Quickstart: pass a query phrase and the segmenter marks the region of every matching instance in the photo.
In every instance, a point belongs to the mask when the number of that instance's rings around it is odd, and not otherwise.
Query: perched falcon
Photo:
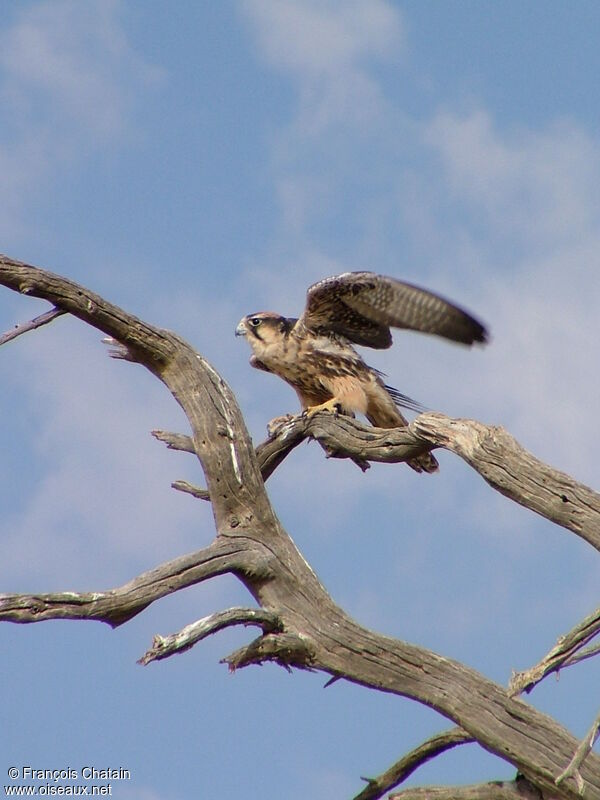
[[[435,294],[410,284],[370,272],[348,272],[319,281],[308,289],[306,306],[300,318],[288,318],[272,312],[258,312],[242,317],[235,334],[245,336],[253,351],[250,361],[252,366],[276,374],[295,389],[304,412],[310,415],[320,410],[338,411],[351,415],[361,413],[375,426],[385,428],[405,426],[407,422],[397,406],[418,409],[418,404],[385,383],[380,372],[368,366],[351,343],[379,349],[389,348],[392,343],[390,327],[409,329],[434,334],[467,345],[487,341],[487,331],[483,325],[466,312]],[[416,471],[434,472],[438,467],[436,459],[428,452],[407,462]]]

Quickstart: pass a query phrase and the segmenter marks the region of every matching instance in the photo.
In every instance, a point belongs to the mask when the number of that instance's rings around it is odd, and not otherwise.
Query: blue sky
[[[474,310],[492,329],[490,347],[471,351],[405,332],[390,351],[366,354],[397,388],[436,410],[505,426],[536,455],[593,487],[600,483],[595,445],[599,438],[597,349],[600,296],[600,143],[597,95],[599,6],[593,2],[432,2],[244,0],[230,3],[25,0],[0,3],[0,251],[76,279],[140,316],[181,333],[206,355],[236,391],[255,441],[262,441],[269,418],[296,408],[296,396],[283,382],[249,367],[247,346],[232,335],[240,316],[262,308],[298,315],[309,283],[347,269],[370,269],[428,286]],[[134,663],[151,641],[213,611],[250,600],[236,580],[225,577],[167,599],[115,632],[92,622],[2,627],[2,700],[7,736],[0,765],[42,768],[126,767],[133,779],[113,786],[113,796],[127,800],[178,800],[189,797],[349,798],[361,788],[360,775],[374,775],[448,722],[424,707],[339,682],[324,691],[325,678],[266,666],[230,674],[218,660],[254,635],[248,630],[226,631],[181,656],[143,668]],[[335,599],[365,625],[464,661],[502,683],[540,658],[561,634],[597,606],[598,568],[590,547],[497,495],[458,459],[442,452],[439,476],[420,476],[403,467],[374,466],[365,476],[350,463],[325,460],[316,444],[300,447],[268,482],[276,512]],[[168,558],[205,546],[214,535],[209,507],[169,489],[173,479],[203,480],[192,458],[166,451],[149,437],[153,427],[187,431],[181,412],[161,385],[138,367],[109,360],[97,332],[65,318],[4,348],[0,409],[1,591],[108,589]],[[592,720],[598,667],[588,662],[537,688],[528,699],[582,736]],[[416,774],[411,782],[468,782],[514,775],[510,767],[471,746],[440,758]],[[45,305],[4,291],[0,293],[2,329],[40,313]]]

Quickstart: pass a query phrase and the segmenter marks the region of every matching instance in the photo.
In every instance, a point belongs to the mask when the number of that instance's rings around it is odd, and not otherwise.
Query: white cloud
[[[370,75],[370,64],[380,59],[394,59],[403,49],[403,33],[400,13],[384,0],[350,0],[346,3],[281,0],[246,0],[241,4],[254,29],[261,54],[270,64],[284,71],[297,81],[300,101],[294,127],[298,134],[314,136],[333,124],[340,125],[349,121],[362,125],[369,124],[373,116],[379,113],[382,97],[377,83]]]
[[[339,228],[341,208],[349,231],[349,246],[364,227],[378,229],[382,215],[379,203],[373,203],[375,187],[389,180],[391,151],[403,137],[398,117],[390,102],[378,71],[381,67],[395,75],[395,69],[405,56],[404,24],[400,9],[385,0],[353,0],[344,3],[332,2],[273,0],[243,0],[241,7],[250,23],[259,54],[274,69],[291,80],[293,91],[289,116],[270,138],[272,180],[281,211],[282,227],[272,257],[280,261],[292,254],[299,269],[306,256],[318,249],[309,237],[315,228]]]
[[[92,0],[84,4],[71,0],[55,0],[27,6],[17,17],[15,23],[2,32],[0,58],[3,73],[2,90],[14,113],[23,126],[29,125],[42,112],[45,118],[41,125],[45,127],[50,123],[66,135],[74,124],[77,131],[100,141],[121,134],[129,121],[130,107],[136,88],[151,85],[162,77],[161,71],[147,64],[130,47],[119,21],[120,4],[115,0]]]
[[[432,204],[425,217],[453,203],[465,206],[465,211],[438,233],[439,263],[454,264],[469,277],[470,291],[492,325],[493,339],[483,359],[478,359],[479,379],[471,388],[492,413],[544,459],[582,479],[597,482],[598,474],[593,444],[600,437],[600,426],[594,412],[594,398],[600,397],[600,379],[593,365],[599,328],[596,310],[600,302],[600,206],[594,189],[600,177],[600,144],[574,123],[553,125],[541,131],[500,131],[487,113],[480,111],[464,115],[444,113],[435,117],[425,132],[425,139],[437,154],[441,167],[438,185],[431,190]],[[440,268],[439,284],[449,281]]]
[[[0,32],[0,97],[2,104],[2,131],[0,135],[0,161],[4,202],[0,222],[0,228],[5,234],[20,227],[21,210],[34,188],[39,193],[42,180],[47,180],[55,171],[90,153],[94,148],[108,146],[131,134],[137,96],[161,82],[164,77],[162,71],[148,64],[128,43],[119,19],[120,3],[116,0],[91,0],[83,4],[76,0],[54,0],[24,5],[15,12],[11,21],[6,16]]]
[[[517,236],[530,247],[555,248],[557,244],[578,240],[597,224],[600,207],[597,190],[600,173],[600,152],[597,143],[573,122],[560,121],[541,131],[522,129],[498,132],[488,112],[477,110],[464,115],[447,112],[439,113],[426,128],[425,139],[438,153],[441,159],[446,190],[467,204],[471,214],[483,214],[495,237],[500,235]]]
[[[320,0],[244,0],[243,7],[254,23],[261,48],[269,62],[301,78],[312,77],[324,78],[356,67],[365,59],[392,55],[402,40],[402,28],[399,13],[383,0],[349,0],[343,3]]]

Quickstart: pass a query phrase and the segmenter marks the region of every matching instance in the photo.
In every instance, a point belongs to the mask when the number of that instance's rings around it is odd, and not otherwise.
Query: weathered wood
[[[526,450],[502,427],[485,425],[475,420],[453,419],[438,413],[421,413],[406,428],[382,429],[365,425],[349,417],[332,415],[327,412],[320,412],[309,418],[298,414],[276,428],[274,435],[256,448],[256,458],[264,481],[292,450],[308,438],[316,439],[330,457],[389,463],[403,462],[433,447],[442,447],[461,457],[495,489],[521,505],[578,535],[596,549],[600,551],[600,494],[563,473],[543,463]],[[179,435],[162,433],[158,437],[165,441]]]
[[[513,781],[498,781],[473,785],[453,787],[439,786],[431,786],[420,788],[413,788],[394,793],[389,796],[389,800],[541,800],[545,797],[550,800],[556,795],[544,795],[531,783],[521,776]]]
[[[159,660],[169,657],[173,654],[184,652],[203,639],[227,627],[241,624],[246,625],[256,625],[262,628],[265,633],[278,630],[282,627],[276,615],[261,608],[246,608],[234,607],[212,614],[186,626],[182,630],[164,637],[159,635],[155,636],[151,648],[139,659],[138,663],[145,665],[152,661]]]
[[[142,574],[120,587],[108,591],[86,592],[64,592],[40,594],[0,594],[0,621],[8,621],[16,623],[33,623],[52,619],[97,620],[116,627],[130,620],[155,601],[174,592],[213,577],[233,571],[241,564],[247,569],[253,554],[245,553],[242,560],[239,555],[244,549],[243,542],[217,538],[206,549],[174,559]],[[253,567],[257,575],[261,568],[257,559]]]
[[[260,607],[280,620],[282,633],[267,633],[240,655],[237,666],[268,659],[293,667],[318,669],[334,677],[417,700],[456,723],[485,748],[517,767],[535,786],[554,797],[577,798],[577,788],[572,778],[557,786],[556,780],[577,750],[578,742],[561,725],[470,668],[426,649],[369,631],[356,623],[334,603],[282,527],[269,502],[255,453],[234,395],[212,366],[177,335],[144,323],[75,283],[0,255],[0,284],[46,300],[116,339],[136,361],[144,365],[165,383],[189,419],[195,451],[203,467],[218,536],[207,549],[159,567],[113,592],[2,597],[0,619],[27,622],[59,617],[102,620],[112,625],[121,624],[164,595],[223,572],[232,572],[243,582]],[[500,485],[512,496],[581,535],[586,523],[578,509],[581,502],[595,499],[565,475],[559,482],[565,495],[560,512],[555,509],[556,488],[554,472],[534,460],[529,463],[532,473],[514,486]],[[496,446],[509,448],[506,457],[524,458],[515,446],[498,435],[490,444],[485,430],[474,448],[470,437],[473,427],[459,428],[438,419],[434,425],[417,427],[413,448],[448,447],[484,471],[485,454]],[[591,753],[580,768],[588,799],[600,800],[600,758]],[[314,418],[323,430],[310,429],[321,440],[334,431],[333,451],[338,455],[336,432],[347,420]],[[366,458],[372,443],[352,458]],[[597,540],[597,532],[586,530],[587,540]]]
[[[416,418],[411,425],[417,435],[426,439],[433,445],[441,446],[457,454],[481,474],[490,485],[504,495],[555,523],[570,530],[592,545],[595,549],[600,550],[600,494],[563,473],[545,464],[523,448],[509,433],[499,426],[487,426],[472,420],[454,420],[439,414],[423,414]]]
[[[510,679],[509,690],[514,694],[518,694],[524,691],[528,692],[544,678],[553,672],[557,672],[564,666],[568,666],[598,653],[597,647],[584,650],[585,645],[600,632],[600,609],[596,609],[593,613],[589,615],[569,632],[559,637],[555,646],[535,665],[527,670],[515,673]]]
[[[586,788],[585,781],[581,773],[580,767],[588,756],[598,738],[600,731],[600,714],[598,714],[594,720],[590,728],[580,743],[569,764],[558,777],[555,782],[558,786],[569,778],[575,779],[580,796],[584,794]]]

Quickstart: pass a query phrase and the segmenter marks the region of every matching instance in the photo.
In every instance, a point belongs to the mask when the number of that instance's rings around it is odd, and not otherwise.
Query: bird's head
[[[235,331],[236,336],[245,336],[247,340],[254,350],[279,342],[288,335],[296,320],[286,318],[274,312],[257,312],[246,316],[241,319]]]

